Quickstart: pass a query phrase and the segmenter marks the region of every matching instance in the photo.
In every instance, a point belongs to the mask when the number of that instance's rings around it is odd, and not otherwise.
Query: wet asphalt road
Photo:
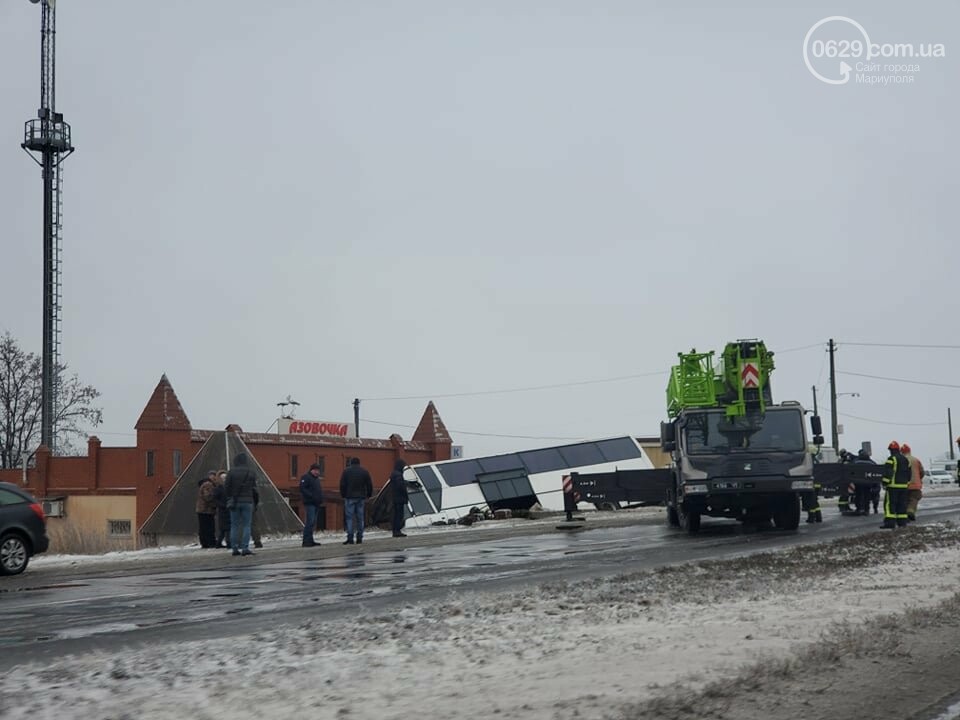
[[[665,527],[662,520],[641,519],[619,526],[560,533],[548,525],[541,534],[523,534],[487,539],[458,535],[420,546],[413,536],[399,546],[390,541],[372,542],[335,557],[303,557],[303,549],[283,555],[302,559],[252,564],[224,556],[217,567],[151,570],[129,568],[107,574],[91,569],[59,573],[52,567],[4,588],[9,579],[0,579],[0,668],[80,652],[165,641],[222,637],[310,619],[333,619],[362,610],[373,612],[403,603],[442,598],[455,591],[492,591],[560,579],[574,580],[645,569],[678,562],[731,557],[878,531],[879,516],[840,518],[833,509],[826,512],[826,522],[815,527],[802,524],[798,532],[753,531],[735,522],[704,519],[702,532],[695,538]],[[924,498],[922,522],[960,519],[960,496],[955,493]]]

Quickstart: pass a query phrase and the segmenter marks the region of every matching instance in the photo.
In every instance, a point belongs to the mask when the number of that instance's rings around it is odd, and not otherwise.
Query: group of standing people
[[[365,525],[366,503],[373,495],[373,483],[369,471],[361,465],[359,457],[352,457],[340,476],[339,492],[344,504],[344,523],[346,535],[343,545],[363,544]],[[315,541],[314,534],[318,519],[324,507],[323,493],[320,478],[323,468],[315,462],[300,479],[299,484],[305,519],[301,547],[314,547],[320,545]],[[405,514],[408,498],[408,493],[403,475],[407,463],[402,459],[397,459],[389,480],[393,508],[391,521],[392,537],[407,537],[402,531],[405,521]]]
[[[260,500],[256,485],[256,476],[249,467],[246,453],[235,456],[231,471],[211,471],[199,481],[196,508],[199,540],[202,548],[231,548],[234,555],[254,555],[249,546],[251,538],[257,548],[263,547],[255,514]],[[366,502],[373,496],[373,483],[369,472],[360,463],[359,458],[353,457],[340,477],[340,494],[344,503],[346,539],[344,545],[363,544]],[[320,546],[313,536],[325,505],[320,479],[324,467],[315,462],[300,479],[299,487],[305,515],[302,539],[302,547]],[[397,459],[389,480],[393,508],[391,523],[393,537],[407,537],[403,532],[408,493],[403,474],[406,464],[403,459]]]
[[[846,489],[842,490],[838,498],[838,507],[843,515],[869,515],[872,504],[873,514],[878,514],[881,491],[881,484],[877,482],[858,482],[853,484],[853,493]],[[855,455],[841,448],[839,454],[841,463],[876,465],[866,450],[862,449]]]
[[[210,471],[199,482],[196,510],[198,521],[198,537],[202,548],[230,548],[233,555],[254,555],[249,548],[251,538],[256,548],[263,547],[256,516],[260,498],[256,485],[256,476],[250,468],[246,454],[241,453],[236,456],[231,471]]]
[[[922,497],[922,487],[925,470],[919,459],[912,455],[910,446],[905,443],[901,444],[894,440],[888,446],[889,456],[885,463],[882,481],[885,489],[884,508],[884,521],[881,527],[887,529],[906,526],[910,522],[915,521],[919,502]]]
[[[888,446],[889,456],[883,467],[881,482],[857,482],[842,490],[838,499],[838,507],[843,515],[869,515],[872,504],[873,514],[878,514],[882,487],[885,492],[883,504],[884,520],[881,527],[887,529],[905,526],[916,519],[919,503],[922,497],[923,480],[926,472],[920,460],[913,455],[909,444],[891,440]],[[814,491],[803,495],[803,509],[808,512],[807,523],[822,522],[822,515],[817,498],[818,485]],[[839,452],[841,463],[867,464],[876,465],[865,449],[861,449],[856,456],[841,448]]]

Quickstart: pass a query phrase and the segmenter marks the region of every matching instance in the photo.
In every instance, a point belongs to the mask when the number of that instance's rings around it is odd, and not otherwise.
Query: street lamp
[[[859,392],[845,392],[843,393],[835,393],[834,398],[834,407],[832,407],[832,438],[835,449],[839,449],[839,435],[842,429],[837,423],[838,412],[836,406],[836,399],[843,396],[860,397]]]

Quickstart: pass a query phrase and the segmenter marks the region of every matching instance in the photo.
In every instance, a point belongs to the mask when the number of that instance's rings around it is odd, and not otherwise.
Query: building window
[[[299,473],[298,460],[298,455],[294,454],[289,456],[290,473],[290,477],[294,478],[298,477]]]
[[[154,476],[155,472],[155,455],[154,451],[150,450],[146,452],[146,476],[150,477]]]
[[[132,533],[132,520],[113,520],[107,519],[107,533],[110,538],[129,538]]]
[[[179,477],[182,471],[182,454],[180,450],[175,450],[172,452],[173,466],[173,477]]]
[[[325,456],[317,456],[315,461],[320,467],[320,475],[321,477],[325,476]]]

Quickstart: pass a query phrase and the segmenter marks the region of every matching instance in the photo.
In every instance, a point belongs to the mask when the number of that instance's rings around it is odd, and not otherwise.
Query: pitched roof
[[[161,378],[135,426],[136,430],[192,430],[191,425],[165,373]]]
[[[432,400],[430,401],[427,406],[417,428],[412,437],[412,440],[426,443],[449,442],[453,442]]]

